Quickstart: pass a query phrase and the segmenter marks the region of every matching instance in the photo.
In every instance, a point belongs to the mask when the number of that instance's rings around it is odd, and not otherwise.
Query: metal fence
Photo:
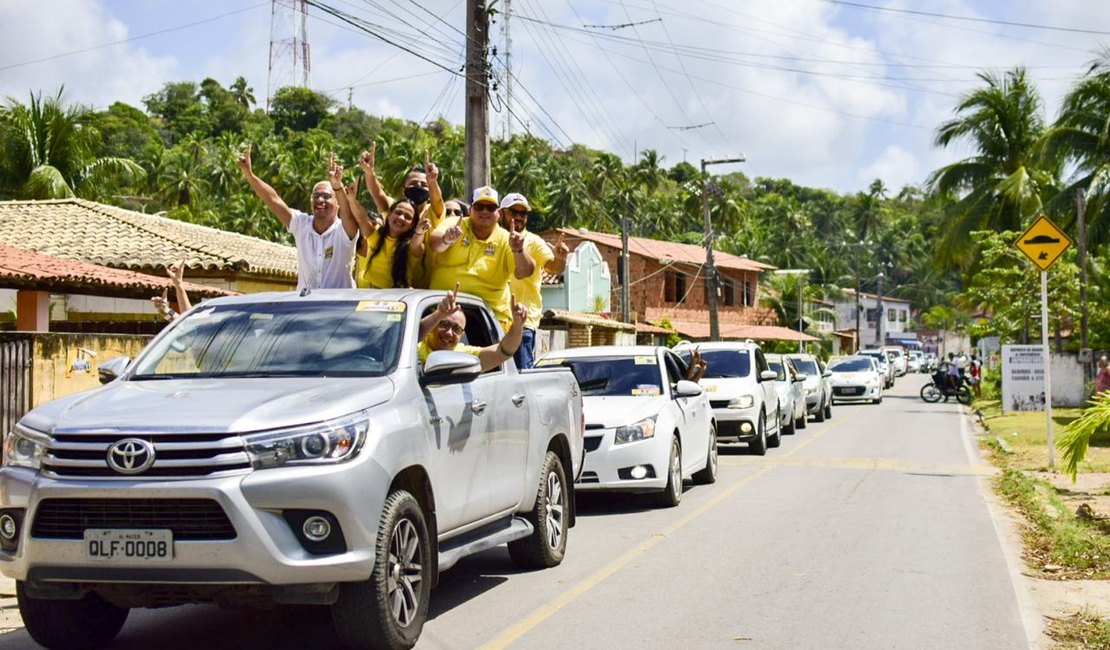
[[[33,335],[25,333],[0,333],[0,434],[5,435],[31,407],[32,375]]]

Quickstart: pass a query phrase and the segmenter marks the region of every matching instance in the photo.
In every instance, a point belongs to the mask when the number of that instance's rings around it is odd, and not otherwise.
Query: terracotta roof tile
[[[167,288],[173,288],[169,278],[61,258],[0,244],[0,288],[19,289],[106,296],[143,298],[155,295]],[[188,282],[182,284],[193,299],[237,294],[235,292]]]
[[[727,323],[720,323],[719,327],[721,339],[736,340],[751,339],[757,341],[775,340],[788,341],[819,341],[820,339],[788,328],[772,325],[751,325]],[[672,325],[678,333],[691,339],[708,339],[710,335],[710,326],[708,322],[686,321],[673,321]]]
[[[676,262],[700,265],[705,263],[706,254],[704,247],[690,244],[684,244],[637,237],[629,237],[629,250],[631,255],[639,255],[660,261],[671,260]],[[718,268],[757,272],[771,270],[777,267],[746,258],[719,251],[714,251],[714,264]],[[577,240],[591,241],[597,244],[619,249],[622,247],[620,235],[565,228],[559,228],[552,232],[566,234],[565,241],[570,244]]]
[[[0,202],[0,243],[47,254],[111,267],[138,270],[162,270],[169,261],[185,259],[188,270],[236,271],[281,278],[296,278],[297,255],[293,247],[235,233],[78,199]]]

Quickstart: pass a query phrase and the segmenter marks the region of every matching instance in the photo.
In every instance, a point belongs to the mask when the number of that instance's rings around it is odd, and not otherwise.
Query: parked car
[[[895,380],[895,375],[893,366],[890,362],[888,355],[883,350],[877,349],[865,349],[857,352],[858,355],[868,356],[875,358],[885,379],[884,385],[884,389],[893,387]]]
[[[924,354],[919,350],[911,350],[907,352],[908,360],[908,372],[918,373],[923,372]]]
[[[831,381],[834,401],[868,401],[877,404],[882,403],[884,378],[881,373],[877,360],[874,357],[859,355],[836,358],[830,361],[828,367],[832,374]]]
[[[774,384],[776,373],[771,370],[759,345],[753,342],[722,341],[678,345],[674,351],[688,364],[693,350],[697,347],[708,366],[700,383],[707,392],[717,427],[718,442],[746,442],[751,452],[757,455],[764,455],[769,447],[778,447],[781,443],[781,417],[777,391]]]
[[[775,384],[781,406],[780,410],[783,418],[782,430],[784,434],[794,434],[798,428],[806,428],[808,421],[804,384],[806,376],[796,370],[793,361],[779,354],[768,354],[766,357],[770,368],[777,373]]]
[[[506,542],[513,563],[538,569],[561,563],[574,517],[573,484],[584,456],[580,390],[571,372],[558,368],[517,371],[511,357],[485,373],[474,354],[434,350],[421,366],[418,355],[420,317],[437,306],[444,292],[408,290],[317,290],[310,293],[259,293],[207,301],[173,322],[137,358],[108,361],[99,368],[106,385],[47,403],[29,412],[8,433],[0,479],[0,572],[14,580],[24,626],[35,641],[49,648],[103,646],[118,634],[132,608],[210,601],[237,607],[267,602],[329,606],[337,634],[344,647],[412,647],[420,635],[437,575],[466,556]],[[466,318],[464,343],[492,346],[501,334],[496,319],[480,300],[461,294],[458,301]]]
[[[688,478],[700,483],[714,483],[717,475],[716,427],[708,397],[702,386],[685,378],[686,365],[669,348],[657,346],[598,346],[549,352],[537,362],[537,367],[566,367],[573,372],[581,388],[586,431],[584,468],[576,488],[585,491],[654,492],[659,504],[670,508],[681,502],[683,480]]]
[[[829,375],[823,364],[815,355],[804,353],[796,353],[784,355],[792,361],[799,372],[805,374],[804,387],[806,394],[807,412],[815,416],[815,421],[820,422],[832,417],[832,395]]]
[[[896,377],[904,376],[908,371],[908,365],[904,350],[899,346],[885,346],[882,348],[886,353],[888,358],[893,366]]]

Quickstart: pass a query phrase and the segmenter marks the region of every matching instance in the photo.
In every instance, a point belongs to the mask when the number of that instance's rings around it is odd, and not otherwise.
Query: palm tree
[[[44,100],[41,94],[32,94],[28,105],[9,97],[5,106],[0,109],[0,140],[5,144],[0,151],[0,195],[15,198],[43,199],[72,197],[77,195],[99,199],[115,181],[128,182],[141,179],[145,173],[137,163],[127,158],[109,157],[96,158],[93,154],[100,136],[92,124],[92,110],[78,105],[63,105],[63,90],[59,89],[57,94]]]
[[[958,141],[966,141],[977,151],[973,156],[937,169],[928,180],[933,192],[955,199],[948,208],[948,223],[937,250],[939,263],[967,268],[974,262],[969,232],[980,229],[1021,230],[1026,218],[1041,210],[1043,196],[1054,184],[1058,171],[1038,156],[1038,141],[1045,130],[1041,99],[1035,87],[1027,80],[1024,68],[1018,67],[1001,75],[984,71],[977,76],[987,85],[964,95],[956,108],[956,117],[937,128],[935,144],[944,148]]]
[[[256,104],[256,99],[253,93],[253,88],[249,87],[244,77],[238,76],[232,84],[229,89],[236,103],[249,111],[251,106]]]

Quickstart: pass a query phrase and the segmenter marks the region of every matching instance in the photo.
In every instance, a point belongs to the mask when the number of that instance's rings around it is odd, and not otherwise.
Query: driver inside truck
[[[461,339],[466,330],[466,318],[460,306],[456,302],[460,284],[456,283],[454,290],[447,293],[433,311],[422,319],[419,332],[420,340],[417,350],[419,361],[425,364],[432,351],[447,350],[472,354],[480,360],[483,373],[495,368],[514,355],[521,343],[524,322],[527,317],[527,311],[523,305],[516,302],[515,297],[511,297],[511,311],[513,319],[509,330],[501,340],[495,344],[483,347],[472,346],[462,343]]]

